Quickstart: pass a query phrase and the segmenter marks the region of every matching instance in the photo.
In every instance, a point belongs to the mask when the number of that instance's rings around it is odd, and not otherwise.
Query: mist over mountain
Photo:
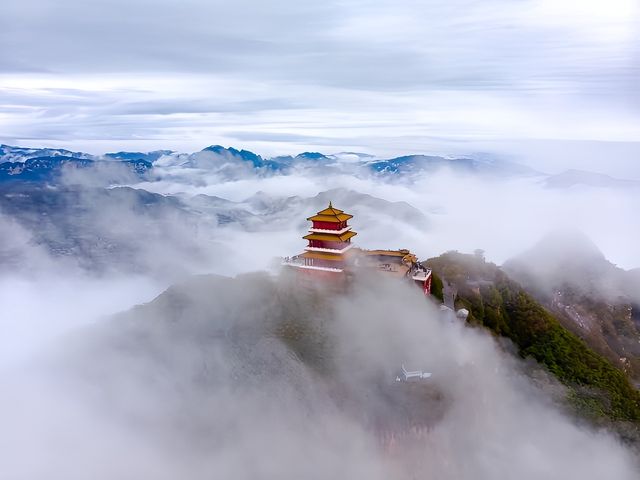
[[[631,380],[637,380],[636,267],[635,225],[628,221],[638,198],[635,190],[615,185],[548,189],[544,175],[497,159],[414,155],[388,160],[355,153],[326,154],[315,152],[267,158],[246,149],[213,146],[192,154],[165,151],[116,153],[94,156],[62,152],[42,157],[33,149],[13,149],[0,166],[6,174],[0,182],[0,299],[5,313],[0,320],[0,375],[11,394],[0,403],[5,430],[0,438],[14,453],[3,463],[13,475],[84,479],[94,464],[106,465],[96,478],[143,476],[204,478],[222,472],[235,478],[254,478],[267,471],[279,475],[386,478],[499,478],[505,470],[521,478],[600,478],[613,472],[616,478],[635,478],[637,437]],[[309,216],[331,203],[351,214],[356,246],[367,249],[409,249],[423,260],[449,250],[472,251],[481,247],[487,260],[502,263],[557,226],[575,227],[589,233],[543,239],[532,251],[478,275],[464,263],[444,278],[457,293],[456,307],[470,310],[467,324],[438,309],[439,299],[425,299],[418,290],[374,278],[358,278],[347,293],[307,286],[280,273],[281,258],[302,252]],[[396,382],[401,365],[433,373],[426,384]],[[521,317],[551,330],[531,333],[533,347],[520,345]],[[79,464],[60,457],[50,439],[92,462]],[[607,261],[611,253],[626,261],[627,271]],[[530,301],[514,304],[519,292]]]
[[[293,228],[303,231],[308,212],[316,210],[331,200],[357,205],[354,210],[365,226],[368,222],[372,227],[363,229],[375,238],[380,219],[386,219],[384,223],[397,222],[398,228],[428,228],[428,221],[423,213],[405,202],[391,202],[347,189],[335,189],[307,198],[297,196],[281,197],[258,192],[242,201],[238,202],[201,194],[193,196],[168,196],[124,186],[108,188],[73,184],[54,187],[30,183],[0,185],[0,211],[8,226],[11,222],[13,230],[19,229],[23,244],[41,248],[53,257],[70,261],[90,272],[106,272],[110,271],[170,273],[202,271],[197,265],[216,265],[221,271],[232,266],[221,267],[219,251],[232,252],[233,248],[224,246],[229,236],[246,232],[254,234],[287,231]],[[0,246],[0,264],[19,267],[26,257],[9,244],[10,234]],[[170,257],[159,258],[157,253],[171,248]],[[265,252],[270,258],[278,252]],[[291,241],[297,238],[292,232]]]
[[[566,327],[575,333],[630,374],[637,383],[640,373],[640,290],[633,271],[626,271],[609,262],[598,248],[589,238],[579,231],[561,231],[548,235],[529,250],[505,263],[503,267],[508,274],[517,280],[537,297],[552,311],[556,313]]]
[[[173,249],[172,260],[167,258],[161,268],[181,269],[180,264],[194,264],[201,261],[205,253],[198,243],[198,225],[203,225],[208,221],[216,223],[216,216],[205,217],[193,215],[178,199],[127,187],[103,188],[98,187],[66,186],[51,187],[27,185],[0,187],[0,206],[3,216],[18,224],[23,231],[28,234],[28,243],[44,248],[52,256],[69,260],[88,270],[97,272],[112,269],[125,269],[129,271],[143,271],[156,268],[158,247],[164,250],[170,245]],[[5,254],[9,262],[16,259]]]
[[[266,266],[267,252],[250,247],[246,232],[281,232],[282,247],[272,253],[283,256],[292,249],[309,213],[331,200],[351,205],[360,231],[372,234],[360,236],[365,245],[374,246],[381,243],[424,250],[424,257],[452,248],[468,251],[481,247],[500,263],[549,230],[575,225],[606,248],[609,258],[634,268],[634,223],[629,221],[638,202],[636,190],[610,182],[607,187],[584,185],[582,189],[566,188],[543,189],[551,177],[487,155],[470,158],[451,158],[417,155],[385,160],[358,153],[325,154],[314,152],[268,159],[247,150],[212,146],[191,155],[161,150],[150,152],[121,152],[97,156],[64,150],[11,147],[4,145],[0,157],[1,215],[8,216],[32,236],[30,242],[57,253],[76,252],[87,258],[93,249],[105,258],[126,244],[105,227],[110,218],[134,220],[126,227],[133,232],[144,229],[147,221],[154,232],[168,232],[159,236],[146,235],[149,249],[157,238],[175,245],[176,257],[191,256],[202,259],[207,242],[218,241],[221,232],[225,243],[230,243],[231,234],[223,229],[234,228],[238,238],[247,238],[243,254],[259,254],[261,265]],[[179,217],[180,230],[192,238],[180,240],[159,222],[170,226],[172,217]],[[592,188],[610,200],[589,205],[589,215],[583,206],[593,198]],[[109,199],[126,196],[127,201],[115,201],[112,209],[99,206]],[[140,254],[126,254],[134,266],[140,261]],[[135,220],[137,213],[130,214],[131,207],[144,215],[142,223]],[[43,219],[43,229],[36,228]]]
[[[258,214],[265,219],[266,223],[272,227],[290,224],[292,218],[298,219],[298,228],[303,231],[306,224],[306,213],[320,210],[330,202],[343,205],[354,205],[352,211],[358,216],[360,224],[366,229],[375,228],[382,218],[385,224],[396,222],[406,228],[416,228],[428,230],[429,224],[427,216],[422,212],[405,201],[392,202],[370,195],[343,188],[336,188],[321,192],[310,198],[302,198],[298,196],[286,197],[273,196],[263,192],[258,192],[244,201]]]
[[[68,179],[75,175],[83,175],[107,184],[114,183],[124,183],[142,179],[152,167],[150,162],[143,160],[124,160],[117,162],[96,161],[91,159],[62,156],[58,156],[29,158],[23,161],[0,163],[0,183],[34,182],[39,183],[59,183],[64,175]],[[94,172],[88,173],[88,169],[94,170],[100,174],[95,176]]]
[[[537,178],[548,188],[563,189],[581,186],[607,188],[634,188],[639,185],[636,181],[619,179],[603,174],[573,169],[557,174],[549,175],[529,167],[493,155],[481,154],[459,158],[417,154],[384,159],[368,154],[349,152],[330,154],[311,152],[267,158],[248,150],[213,145],[193,153],[181,153],[168,150],[159,150],[148,152],[130,152],[124,151],[94,155],[62,149],[17,147],[6,145],[0,145],[0,181],[56,181],[62,168],[84,169],[88,167],[115,168],[113,163],[117,162],[140,176],[149,172],[153,164],[163,168],[198,169],[213,173],[227,180],[238,179],[248,175],[268,176],[273,175],[293,175],[297,173],[352,174],[365,178],[372,176],[382,177],[386,181],[416,182],[425,175],[447,170],[464,175],[486,175],[492,177],[528,177]]]
[[[608,175],[579,170],[573,169],[558,174],[549,176],[544,182],[547,187],[552,188],[569,188],[577,186],[587,186],[605,188],[640,188],[640,181],[628,180],[614,178]]]
[[[117,160],[141,160],[153,163],[161,157],[174,153],[170,150],[155,150],[157,151],[145,152],[129,152],[123,151],[119,152],[107,153],[103,157],[111,158]]]
[[[516,275],[521,281],[529,284],[547,298],[551,298],[558,289],[567,286],[575,289],[577,293],[600,300],[612,302],[623,300],[636,302],[640,301],[640,293],[633,279],[637,276],[637,269],[625,270],[608,261],[602,252],[587,235],[578,230],[561,230],[549,233],[531,248],[506,262],[503,267],[512,275]]]
[[[369,0],[280,1],[169,0],[2,0],[0,27],[0,480],[396,480],[636,480],[640,478],[640,123],[638,68],[640,7],[639,1],[443,0],[384,2]]]
[[[521,368],[485,334],[448,321],[418,291],[374,279],[361,279],[347,295],[297,287],[293,279],[252,274],[234,279],[204,275],[172,287],[151,302],[66,337],[37,364],[31,366],[28,382],[9,377],[10,393],[0,401],[3,424],[0,440],[4,444],[13,437],[13,454],[2,461],[7,473],[58,478],[80,478],[92,472],[96,479],[155,473],[165,478],[187,475],[191,478],[206,478],[222,472],[237,479],[266,474],[290,478],[301,476],[404,478],[434,474],[443,479],[492,479],[506,470],[518,478],[598,478],[612,472],[620,479],[635,478],[635,462],[608,434],[581,429],[563,417],[560,408],[546,400],[544,390],[529,383]],[[424,384],[398,383],[394,376],[402,363],[430,369],[434,380]],[[12,401],[27,392],[46,394],[46,405],[35,397],[14,407]],[[76,453],[72,456],[56,457],[56,444]],[[44,451],[35,462],[25,455],[34,449]],[[87,435],[98,429],[101,435]]]
[[[80,152],[73,152],[65,149],[49,148],[34,148],[13,146],[1,144],[0,147],[0,163],[9,162],[24,162],[29,159],[43,157],[65,157],[81,159],[92,159],[93,155]]]
[[[324,154],[317,152],[305,152],[292,156],[280,156],[265,158],[251,151],[216,145],[209,146],[198,152],[186,154],[163,150],[148,152],[125,152],[109,153],[99,156],[59,149],[43,149],[16,147],[2,145],[0,152],[0,164],[8,164],[3,167],[4,177],[5,182],[11,175],[24,175],[23,179],[30,179],[25,174],[35,169],[40,174],[39,180],[45,180],[44,171],[59,169],[62,162],[78,167],[85,166],[98,161],[113,160],[139,166],[157,163],[162,166],[176,166],[214,171],[228,178],[235,178],[251,172],[261,175],[277,173],[282,174],[290,174],[298,169],[355,172],[360,175],[370,175],[401,176],[407,180],[412,179],[417,175],[447,169],[462,172],[496,175],[540,175],[535,170],[505,160],[483,157],[478,159],[466,158],[448,158],[437,156],[415,155],[386,159],[375,159],[372,155],[353,153]]]

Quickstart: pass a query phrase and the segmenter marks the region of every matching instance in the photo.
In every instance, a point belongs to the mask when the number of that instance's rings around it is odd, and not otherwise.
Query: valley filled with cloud
[[[385,3],[368,0],[292,1],[5,0],[0,13],[0,480],[290,478],[490,480],[639,478],[640,465],[640,123],[638,76],[640,8],[635,0],[413,0]],[[310,225],[308,218],[328,208],[345,232]],[[306,249],[313,274],[297,268]],[[321,263],[339,254],[344,270]],[[319,279],[339,270],[341,280],[332,284]],[[375,269],[365,260],[380,257]]]
[[[554,176],[495,158],[416,156],[386,159],[354,154],[305,154],[267,159],[248,151],[214,146],[197,153],[115,154],[109,156],[4,148],[1,214],[2,225],[0,295],[3,307],[2,374],[8,393],[2,402],[4,466],[12,478],[65,478],[204,477],[222,473],[239,478],[269,475],[404,477],[423,473],[428,478],[500,478],[505,469],[520,478],[599,478],[615,470],[617,478],[635,478],[635,459],[613,434],[574,420],[562,404],[563,386],[538,367],[523,364],[483,331],[467,329],[420,298],[419,291],[366,278],[351,295],[330,300],[336,293],[299,289],[281,270],[281,258],[301,252],[307,227],[306,217],[332,203],[352,213],[358,244],[364,248],[409,248],[423,260],[449,250],[471,252],[481,247],[488,260],[500,264],[533,246],[548,233],[559,229],[584,231],[606,255],[627,270],[638,267],[634,223],[628,221],[640,197],[638,184],[576,171]],[[433,380],[425,392],[403,391],[410,386],[396,384],[394,371],[404,362],[433,371]],[[291,327],[303,332],[292,340],[285,334]]]

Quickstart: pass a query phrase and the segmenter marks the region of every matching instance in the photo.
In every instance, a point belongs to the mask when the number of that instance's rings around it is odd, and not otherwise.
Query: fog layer
[[[466,328],[438,312],[418,291],[399,284],[362,280],[348,296],[296,287],[289,279],[250,275],[234,279],[202,276],[170,289],[153,302],[70,336],[39,362],[3,378],[7,393],[0,401],[2,466],[7,478],[95,479],[136,478],[333,478],[535,479],[539,478],[632,479],[638,475],[631,456],[609,435],[575,426],[521,374],[521,368],[499,350],[494,340],[480,330]],[[397,382],[395,376],[401,365],[434,373],[420,385]]]

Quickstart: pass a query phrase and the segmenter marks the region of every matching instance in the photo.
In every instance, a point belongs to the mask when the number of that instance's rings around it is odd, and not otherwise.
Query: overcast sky
[[[494,152],[510,154],[549,172],[581,167],[640,179],[640,100],[640,3],[636,0],[408,0],[392,2],[366,0],[303,1],[299,0],[183,0],[179,2],[162,0],[3,0],[0,9],[0,143],[59,146],[98,153],[111,150],[167,148],[193,152],[213,143],[249,148],[265,155],[313,150],[328,152],[355,150],[377,154]]]

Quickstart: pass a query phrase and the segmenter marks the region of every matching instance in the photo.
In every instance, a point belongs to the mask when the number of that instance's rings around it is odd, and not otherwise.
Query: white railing
[[[412,279],[418,281],[424,281],[428,279],[431,275],[431,269],[427,269],[425,270],[415,270],[412,274]]]
[[[328,267],[315,266],[311,265],[306,265],[301,257],[287,257],[283,259],[282,264],[284,266],[296,267],[297,268],[313,270],[339,273],[343,272],[343,269]]]
[[[315,228],[311,228],[310,227],[309,232],[314,233],[324,233],[337,234],[341,234],[345,233],[350,230],[351,230],[352,226],[348,226],[340,230],[323,229]]]
[[[310,251],[324,252],[331,253],[341,254],[349,250],[355,245],[351,244],[350,244],[341,250],[335,249],[316,247],[306,247],[305,250]]]
[[[298,256],[293,256],[295,257],[284,257],[282,260],[282,265],[286,265],[295,266],[304,265],[304,260],[302,257]]]
[[[305,269],[322,271],[339,273],[343,272],[343,269],[327,267],[323,267],[310,265],[298,265],[297,268]]]

